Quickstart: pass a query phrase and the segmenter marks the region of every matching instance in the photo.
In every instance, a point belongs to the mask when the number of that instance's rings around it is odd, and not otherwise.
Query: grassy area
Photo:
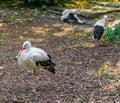
[[[105,35],[103,37],[103,41],[111,40],[112,41],[119,41],[120,39],[120,24],[117,25],[115,25],[112,29],[111,27],[107,27],[105,31]]]
[[[90,8],[91,6],[92,5],[88,2],[92,1],[96,2],[100,1],[101,3],[101,0],[51,0],[53,1],[49,0],[30,0],[30,3],[28,4],[34,4],[36,1],[38,5],[39,4],[43,7],[47,7],[49,5],[55,5],[55,4],[59,6],[63,6],[73,8]],[[26,0],[3,0],[5,1],[0,1],[0,6],[4,7],[9,6],[16,6],[24,2]],[[102,0],[102,2],[112,2],[112,3],[116,2],[120,2],[119,0]]]
[[[5,0],[4,1],[0,1],[0,7],[12,7],[17,6],[22,3],[24,2],[21,0],[7,0],[9,1]]]
[[[96,2],[100,1],[101,3],[101,0],[72,0],[68,2],[63,5],[67,7],[78,8],[86,8],[87,9],[92,7],[92,5],[88,2],[92,1]],[[119,0],[102,0],[102,2],[107,2],[116,3],[120,2]]]

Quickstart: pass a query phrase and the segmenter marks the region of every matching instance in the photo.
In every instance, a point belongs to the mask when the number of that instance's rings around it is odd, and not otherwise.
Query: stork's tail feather
[[[55,68],[56,64],[54,63],[49,59],[49,62],[51,66],[48,68],[48,72],[49,71],[55,74]]]
[[[49,61],[52,67],[55,67],[57,65],[54,63],[49,59]]]
[[[45,68],[43,69],[45,69],[53,73],[55,73],[55,68],[56,64],[51,61],[51,59],[50,59],[46,61],[42,61],[36,62],[36,66],[39,66],[39,64]]]
[[[49,68],[45,67],[47,68],[43,68],[55,74],[55,68],[53,67],[47,67]]]

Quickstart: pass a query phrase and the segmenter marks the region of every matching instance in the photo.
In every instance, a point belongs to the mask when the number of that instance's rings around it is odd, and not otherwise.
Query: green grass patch
[[[113,75],[107,72],[105,72],[104,74],[103,72],[103,77],[109,79],[113,79]]]
[[[103,71],[102,68],[99,68],[97,72],[98,74],[99,75],[107,79],[120,81],[120,78],[116,78],[110,73],[106,71]]]
[[[116,25],[113,27],[113,30],[111,27],[107,27],[105,33],[103,41],[104,39],[104,41],[108,40],[113,41],[120,41],[120,24]]]
[[[99,68],[97,72],[99,75],[102,75],[102,71],[103,73],[102,68]]]
[[[7,35],[6,33],[0,32],[0,37]]]
[[[68,60],[67,62],[68,64],[72,64],[72,60]]]

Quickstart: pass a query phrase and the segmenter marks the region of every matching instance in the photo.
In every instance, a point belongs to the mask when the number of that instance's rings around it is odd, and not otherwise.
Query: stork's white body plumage
[[[33,70],[33,76],[34,76],[33,78],[35,79],[35,76],[36,70],[43,69],[47,70],[53,73],[55,73],[55,68],[56,64],[51,61],[51,56],[49,55],[43,50],[39,48],[31,47],[31,43],[28,41],[27,41],[23,43],[23,47],[22,48],[19,52],[17,58],[18,58],[18,62],[19,66],[24,68]],[[35,84],[34,82],[36,81],[34,80],[33,84]],[[34,90],[35,92],[35,87]]]
[[[62,13],[62,15],[66,15],[68,13],[76,13],[77,9],[65,9]]]
[[[49,60],[49,58],[46,52],[39,48],[32,47],[28,50],[24,50],[21,55],[18,59],[18,63],[20,67],[28,68],[29,64],[31,66],[32,64],[32,68],[30,66],[30,69],[35,68],[36,68],[36,69],[40,67],[38,66],[36,66],[36,62],[39,61],[45,61]]]

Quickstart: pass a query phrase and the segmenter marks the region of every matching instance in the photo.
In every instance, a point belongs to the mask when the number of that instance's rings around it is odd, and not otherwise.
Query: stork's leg
[[[72,27],[70,27],[72,34],[73,32],[73,25],[71,21],[70,26]]]
[[[37,70],[33,69],[33,92],[37,91],[35,89],[35,81],[36,75],[36,71]]]

